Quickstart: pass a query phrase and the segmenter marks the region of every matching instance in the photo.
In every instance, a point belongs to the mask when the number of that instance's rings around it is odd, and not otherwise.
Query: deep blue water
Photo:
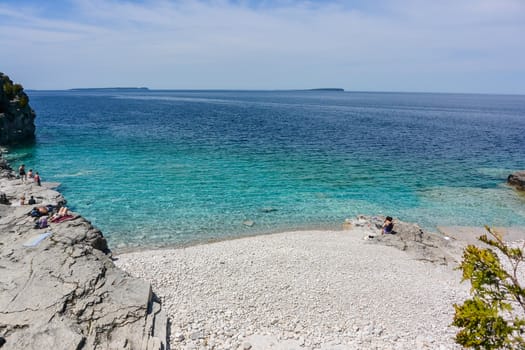
[[[309,228],[337,228],[347,218],[358,214],[391,215],[432,229],[439,225],[475,225],[520,226],[525,225],[525,198],[504,185],[507,175],[514,170],[525,169],[525,96],[291,91],[287,92],[196,91],[104,92],[35,92],[29,92],[31,106],[37,111],[37,141],[34,147],[10,150],[15,167],[21,163],[40,172],[44,181],[58,181],[72,209],[81,213],[103,231],[112,247],[181,244],[206,239]],[[243,224],[247,219],[256,222],[251,228]]]

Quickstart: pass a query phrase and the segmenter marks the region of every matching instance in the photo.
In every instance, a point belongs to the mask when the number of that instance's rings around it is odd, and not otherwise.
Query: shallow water
[[[37,113],[37,141],[36,146],[11,150],[10,156],[15,166],[21,163],[40,172],[44,181],[58,181],[72,209],[81,213],[104,231],[112,247],[173,245],[209,239],[299,229],[340,227],[345,218],[359,214],[390,215],[419,223],[430,230],[439,225],[475,225],[520,226],[525,225],[525,198],[503,184],[511,171],[525,168],[525,96],[331,92],[154,91],[146,92],[30,92],[30,103]],[[247,220],[255,222],[251,228],[242,223]]]

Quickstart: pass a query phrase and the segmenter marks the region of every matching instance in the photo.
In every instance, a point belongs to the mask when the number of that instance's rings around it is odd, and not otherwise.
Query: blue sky
[[[159,89],[295,89],[325,87],[338,87],[358,91],[407,91],[426,92],[525,93],[525,0],[390,0],[368,1],[334,0],[327,1],[275,0],[182,0],[178,1],[162,0],[0,0],[0,70],[28,89],[65,89],[77,87],[142,86]]]

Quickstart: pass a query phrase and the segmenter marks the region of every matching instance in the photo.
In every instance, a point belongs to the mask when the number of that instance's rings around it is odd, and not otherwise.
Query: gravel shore
[[[362,238],[372,233],[365,228],[356,228],[346,231],[320,231],[290,232],[231,240],[183,248],[136,252],[119,255],[116,264],[133,275],[151,282],[171,320],[171,349],[461,349],[454,342],[455,328],[450,327],[454,312],[452,304],[462,302],[468,295],[468,283],[460,284],[460,272],[448,266],[416,260],[400,250],[388,246],[373,244]]]

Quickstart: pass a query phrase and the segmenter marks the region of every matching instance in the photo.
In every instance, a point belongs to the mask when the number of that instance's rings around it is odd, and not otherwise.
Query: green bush
[[[467,299],[462,305],[454,305],[455,313],[453,324],[461,329],[456,336],[456,342],[464,347],[478,349],[525,349],[525,341],[523,337],[525,330],[525,291],[519,281],[520,265],[524,260],[523,248],[512,248],[504,242],[501,235],[488,227],[485,227],[493,238],[491,240],[485,234],[478,239],[487,244],[490,248],[480,248],[470,244],[465,248],[462,262],[458,268],[463,271],[463,281],[469,280],[471,284],[471,299]],[[508,261],[507,267],[503,266],[498,253]]]
[[[23,108],[27,106],[29,101],[28,97],[24,94],[19,98],[19,100],[18,102],[20,107]]]
[[[23,86],[20,84],[14,84],[13,87],[13,95],[17,95],[23,91]]]
[[[6,95],[10,100],[14,95],[13,85],[8,81],[3,83],[3,90]]]

